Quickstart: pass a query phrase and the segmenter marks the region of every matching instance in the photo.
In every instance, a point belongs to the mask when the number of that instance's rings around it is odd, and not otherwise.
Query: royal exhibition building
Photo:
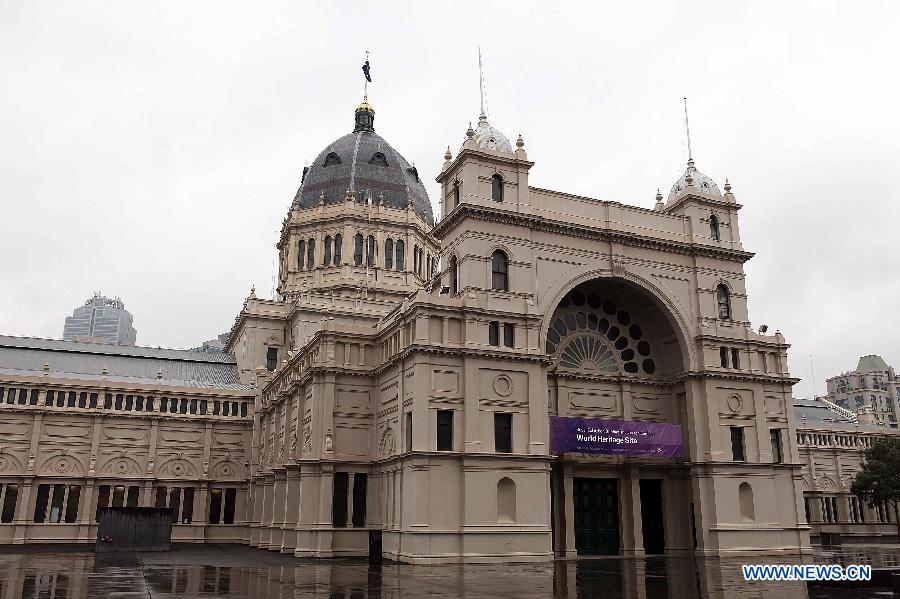
[[[754,254],[741,243],[739,189],[719,185],[688,160],[682,175],[652,209],[529,186],[530,163],[522,137],[511,141],[481,114],[435,167],[420,172],[376,131],[374,107],[364,100],[306,170],[274,242],[279,258],[275,300],[249,292],[220,352],[156,349],[126,344],[0,336],[0,544],[95,543],[99,510],[108,507],[171,507],[173,542],[230,543],[309,558],[365,556],[374,548],[386,559],[416,564],[535,562],[585,555],[689,554],[703,556],[804,554],[832,538],[896,542],[898,515],[885,505],[870,505],[850,494],[850,483],[873,439],[897,433],[894,407],[900,380],[880,358],[864,356],[857,371],[829,382],[829,398],[794,399],[787,364],[790,339],[750,323],[744,265]],[[436,177],[441,190],[436,216],[423,181]],[[94,335],[93,318],[77,312],[70,323]]]

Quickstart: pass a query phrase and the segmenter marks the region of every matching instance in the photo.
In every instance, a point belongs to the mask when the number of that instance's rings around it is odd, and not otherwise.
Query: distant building
[[[860,423],[875,424],[897,428],[897,404],[900,399],[900,377],[897,376],[893,367],[888,366],[880,355],[868,355],[860,358],[856,370],[827,379],[827,400],[856,413]]]
[[[206,353],[219,353],[223,352],[226,343],[228,339],[229,333],[226,332],[217,336],[217,338],[203,342],[201,346],[191,348],[190,351]]]
[[[102,296],[99,292],[95,292],[93,296],[87,300],[84,305],[75,309],[72,316],[65,319],[63,339],[67,341],[75,341],[112,344],[117,345],[136,345],[136,331],[133,326],[133,315],[126,310],[123,302],[118,298],[112,299]]]

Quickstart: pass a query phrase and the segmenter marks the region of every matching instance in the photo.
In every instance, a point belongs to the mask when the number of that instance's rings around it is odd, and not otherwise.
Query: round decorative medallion
[[[172,467],[172,474],[175,476],[183,476],[185,473],[185,466],[181,463],[175,463]]]
[[[737,394],[731,394],[727,399],[727,403],[728,407],[731,411],[735,413],[739,413],[742,409],[743,403],[741,396]]]
[[[221,475],[225,477],[231,477],[234,473],[233,469],[231,465],[227,463],[222,465],[220,469]]]
[[[9,467],[9,460],[5,457],[1,455],[0,456],[0,472],[2,472],[6,471]]]
[[[72,469],[72,464],[70,459],[62,458],[55,463],[54,470],[59,473],[64,474],[69,473]]]
[[[120,460],[115,463],[114,468],[115,472],[121,475],[127,474],[130,468],[128,463],[124,460]]]
[[[510,395],[512,391],[512,381],[509,376],[502,374],[496,377],[493,382],[493,388],[497,394],[504,397]]]

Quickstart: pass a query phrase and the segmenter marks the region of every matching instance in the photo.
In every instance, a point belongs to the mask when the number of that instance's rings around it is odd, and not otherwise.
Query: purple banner
[[[597,420],[551,416],[551,454],[570,453],[599,454],[631,456],[668,457],[681,457],[683,450],[682,426],[675,424],[657,423],[637,421]]]

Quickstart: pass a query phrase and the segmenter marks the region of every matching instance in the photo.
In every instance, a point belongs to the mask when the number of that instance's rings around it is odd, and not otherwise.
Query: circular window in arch
[[[598,329],[601,333],[606,333],[606,332],[609,328],[609,321],[605,318],[603,318],[599,320]]]
[[[653,374],[656,370],[655,362],[651,359],[645,359],[642,364],[643,370],[648,374]]]
[[[643,356],[647,356],[650,354],[651,350],[650,344],[646,341],[640,341],[637,345],[637,349],[639,354]]]
[[[587,318],[586,313],[580,312],[575,315],[577,325],[579,329],[587,329]]]
[[[636,362],[631,361],[624,364],[624,369],[626,372],[634,374],[638,372],[639,368]]]
[[[601,301],[598,295],[592,293],[587,296],[587,304],[593,309],[599,309],[601,305]]]
[[[564,316],[564,321],[566,326],[568,330],[573,331],[577,329],[575,318],[574,314],[568,314]]]
[[[589,313],[587,317],[588,324],[588,328],[592,330],[597,330],[599,322],[597,315],[593,313]]]
[[[553,327],[561,337],[565,336],[567,333],[567,329],[565,325],[561,319],[557,319]]]
[[[615,343],[615,346],[617,350],[623,350],[627,347],[628,343],[628,340],[623,336],[617,339]]]
[[[563,308],[567,308],[570,304],[570,300],[568,295],[567,294],[559,303],[559,307]]]
[[[623,361],[630,361],[634,359],[635,355],[634,350],[633,350],[629,348],[621,352],[620,357],[621,357]]]
[[[616,305],[612,302],[608,300],[605,300],[602,305],[604,312],[609,315],[612,315],[616,313],[617,309]]]
[[[620,336],[620,332],[617,326],[613,326],[608,329],[606,334],[608,339],[612,342]]]
[[[631,323],[631,318],[629,313],[623,310],[620,310],[617,315],[618,322],[625,327]]]
[[[559,342],[560,338],[559,334],[553,329],[551,328],[548,332],[547,338],[549,342],[555,344]]]
[[[632,339],[637,340],[641,339],[642,335],[642,329],[636,324],[632,324],[629,328],[629,334]]]
[[[571,301],[573,305],[578,306],[583,306],[585,302],[585,297],[581,292],[575,291],[571,293]]]

